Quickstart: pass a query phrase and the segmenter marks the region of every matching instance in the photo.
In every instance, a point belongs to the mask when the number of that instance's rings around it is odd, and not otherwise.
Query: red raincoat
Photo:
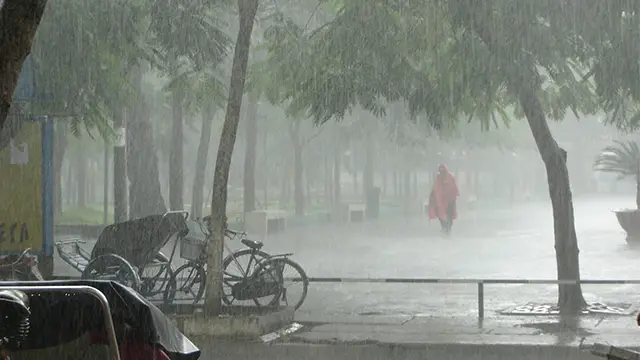
[[[429,218],[431,219],[438,218],[443,220],[447,220],[447,213],[448,207],[451,203],[453,206],[453,213],[452,220],[457,218],[456,200],[459,195],[459,190],[455,178],[444,163],[439,166],[440,173],[437,175],[435,183],[430,195],[429,204]]]

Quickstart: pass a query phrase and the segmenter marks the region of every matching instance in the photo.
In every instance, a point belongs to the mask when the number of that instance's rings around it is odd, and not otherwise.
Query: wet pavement
[[[552,222],[550,205],[544,201],[498,209],[461,210],[452,235],[446,238],[439,233],[439,223],[421,217],[386,219],[361,224],[314,226],[295,228],[266,240],[264,250],[270,253],[294,252],[293,259],[300,263],[309,277],[408,278],[538,279],[555,279],[556,271]],[[464,317],[473,319],[477,314],[477,289],[475,284],[391,284],[311,283],[307,299],[299,312],[301,318],[316,319],[360,315]],[[582,279],[637,279],[640,272],[640,251],[629,248],[612,210],[633,206],[633,196],[604,197],[575,198],[576,224],[580,249]],[[557,287],[553,285],[486,285],[484,291],[486,316],[491,317],[505,307],[533,302],[553,303],[556,299]],[[582,287],[587,300],[608,303],[640,303],[640,285],[589,285]],[[78,274],[57,258],[55,266],[57,275],[72,276]]]
[[[203,358],[230,359],[244,358],[279,359],[420,359],[434,358],[441,359],[563,359],[598,359],[589,353],[595,342],[631,349],[637,348],[638,331],[632,318],[586,317],[561,320],[557,318],[537,317],[498,319],[487,319],[480,323],[472,319],[412,316],[341,316],[328,324],[304,323],[303,330],[276,341],[264,344],[260,341],[246,342],[221,341],[213,342],[202,339],[195,340],[203,351]]]

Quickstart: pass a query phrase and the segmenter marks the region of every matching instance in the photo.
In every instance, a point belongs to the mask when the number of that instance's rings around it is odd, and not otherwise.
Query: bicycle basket
[[[197,260],[201,258],[204,254],[206,243],[206,239],[197,238],[192,236],[187,235],[181,240],[180,249],[180,254],[181,258],[188,260]]]

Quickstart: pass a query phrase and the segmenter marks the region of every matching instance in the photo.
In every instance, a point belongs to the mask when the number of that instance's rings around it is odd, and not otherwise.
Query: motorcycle
[[[61,358],[77,360],[94,359],[129,360],[197,360],[200,356],[200,350],[180,332],[162,312],[133,290],[115,282],[82,280],[78,281],[29,282],[5,282],[0,285],[0,360]]]

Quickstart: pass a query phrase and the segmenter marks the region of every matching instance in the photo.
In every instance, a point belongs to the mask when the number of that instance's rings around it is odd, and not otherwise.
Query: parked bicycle
[[[228,229],[225,233],[226,237],[231,240],[239,239],[245,248],[234,251],[225,242],[224,247],[230,253],[223,259],[223,292],[222,301],[227,305],[233,305],[240,301],[252,301],[257,306],[276,306],[280,305],[291,306],[297,309],[302,305],[307,295],[309,280],[301,266],[289,258],[292,253],[272,255],[262,251],[263,242],[247,239],[245,232],[238,232]],[[176,302],[198,303],[204,295],[206,278],[206,243],[210,236],[208,229],[208,217],[195,222],[189,222],[190,234],[181,240],[180,249],[180,256],[189,261],[174,271],[176,287],[173,294],[171,289],[165,292],[165,299],[172,299]],[[301,282],[302,289],[296,302],[291,302],[289,282]],[[292,276],[287,276],[285,271],[289,268],[293,270]],[[195,236],[199,229],[202,236]]]

